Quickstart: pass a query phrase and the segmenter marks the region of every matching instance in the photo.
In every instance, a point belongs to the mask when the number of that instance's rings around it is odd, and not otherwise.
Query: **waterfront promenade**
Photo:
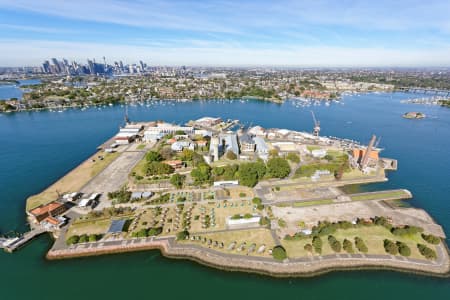
[[[423,259],[415,259],[389,255],[351,254],[338,254],[319,256],[318,255],[295,259],[288,259],[282,262],[267,258],[235,254],[225,254],[213,249],[191,244],[176,242],[174,237],[149,238],[137,238],[126,240],[121,239],[74,245],[66,249],[51,249],[47,254],[47,259],[61,259],[136,251],[159,249],[166,257],[192,260],[208,266],[231,271],[238,271],[258,273],[277,277],[312,276],[336,270],[353,269],[391,269],[399,271],[405,271],[440,276],[448,276],[450,271],[450,263],[446,248],[443,243],[437,246],[437,259],[433,261]]]

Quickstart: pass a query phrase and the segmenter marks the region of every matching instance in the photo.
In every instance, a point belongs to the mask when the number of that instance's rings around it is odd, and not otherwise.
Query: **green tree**
[[[183,149],[182,153],[181,154],[181,160],[186,161],[192,161],[194,156],[195,152],[189,149]]]
[[[81,243],[85,243],[89,241],[89,239],[87,235],[85,234],[84,234],[79,237],[79,241],[77,242]]]
[[[242,185],[250,187],[254,187],[258,182],[258,175],[257,171],[253,166],[251,163],[245,163],[240,166],[239,171],[239,183]]]
[[[276,246],[275,246],[272,251],[272,255],[274,259],[282,261],[283,260],[287,258],[287,254],[285,248],[280,245]]]
[[[177,188],[178,189],[182,188],[186,178],[186,176],[181,174],[176,173],[172,175],[170,180],[171,184]]]
[[[323,244],[321,238],[318,236],[314,236],[312,242],[312,244],[316,253],[321,254],[322,252],[322,246]]]
[[[365,253],[369,252],[368,251],[368,249],[366,245],[363,240],[359,237],[355,237],[355,245],[358,250],[359,251]]]
[[[330,245],[330,246],[334,252],[340,252],[341,250],[341,244],[334,236],[330,235],[328,237],[328,241]]]
[[[89,242],[96,242],[99,238],[99,236],[95,234],[91,234],[90,236],[89,234]]]
[[[184,239],[189,238],[190,235],[188,231],[186,230],[179,232],[176,234],[176,239],[179,240],[186,240]]]
[[[287,160],[279,157],[270,158],[267,164],[267,170],[270,176],[276,178],[284,178],[288,176],[291,170]]]
[[[239,165],[235,164],[231,165],[228,165],[222,168],[224,169],[223,175],[223,179],[226,180],[231,180],[235,179],[237,173],[239,169]]]
[[[146,155],[146,160],[149,162],[162,161],[163,159],[160,153],[155,151],[149,151]]]
[[[158,235],[162,233],[162,227],[154,227],[149,229],[147,234],[149,235],[147,236],[154,236]]]
[[[79,242],[79,237],[78,235],[74,235],[70,237],[69,237],[66,242],[67,245],[71,245],[76,244]]]
[[[257,197],[255,197],[252,199],[252,203],[258,205],[262,203],[262,202],[261,198]]]
[[[200,163],[196,168],[191,171],[191,175],[194,180],[194,184],[199,185],[210,182],[211,180],[211,170],[210,166],[205,163]]]
[[[313,246],[312,245],[308,243],[309,244],[305,244],[304,246],[304,250],[310,253],[312,253],[313,249]]]
[[[343,244],[343,248],[346,252],[352,254],[350,253],[354,253],[353,246],[352,242],[350,240],[346,239],[344,239]]]
[[[147,177],[148,176],[159,175],[170,174],[174,172],[174,168],[171,166],[161,162],[154,161],[147,163],[146,170]]]
[[[147,237],[148,235],[148,230],[143,228],[144,229],[139,230],[136,235],[138,237]]]
[[[396,244],[398,248],[398,253],[399,251],[400,255],[405,256],[407,257],[411,255],[411,248],[410,250],[409,246],[402,242],[398,241],[397,240]]]
[[[436,252],[432,249],[428,247],[425,245],[421,244],[417,244],[417,247],[420,253],[426,258],[432,260],[437,258]]]
[[[298,163],[300,162],[300,158],[296,153],[292,153],[292,152],[287,154],[286,159],[294,163]]]
[[[442,240],[438,237],[431,234],[423,234],[421,235],[424,240],[429,243],[432,244],[436,245],[440,243],[441,241]]]
[[[383,243],[385,251],[390,254],[393,255],[397,255],[398,253],[398,248],[396,244],[392,241],[388,239],[385,239]]]

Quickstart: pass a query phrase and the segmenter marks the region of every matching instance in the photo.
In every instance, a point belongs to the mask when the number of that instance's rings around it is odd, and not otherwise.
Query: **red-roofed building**
[[[361,161],[364,156],[366,152],[366,150],[364,149],[353,149],[353,158],[357,163],[361,162]],[[379,158],[379,152],[375,150],[371,150],[369,154],[369,160],[371,160],[375,162],[378,162]]]
[[[48,204],[39,206],[40,207],[35,208],[28,212],[27,213],[31,220],[35,223],[39,223],[44,220],[48,217],[52,217],[60,215],[66,211],[67,207],[63,204],[59,202],[55,201]]]
[[[164,161],[162,162],[171,166],[176,169],[184,167],[183,166],[183,162],[180,160],[172,160],[168,161]]]

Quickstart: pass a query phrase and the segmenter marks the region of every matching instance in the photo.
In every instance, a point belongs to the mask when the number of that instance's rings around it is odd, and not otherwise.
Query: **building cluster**
[[[86,64],[81,64],[75,61],[70,62],[66,59],[58,60],[54,58],[44,61],[41,72],[45,74],[62,75],[76,75],[80,76],[85,75],[106,75],[143,74],[147,69],[147,64],[140,60],[138,64],[128,64],[124,65],[122,61],[116,61],[111,65],[106,63],[106,58],[103,56],[103,62],[101,63],[96,62],[94,58],[93,60],[88,59]]]

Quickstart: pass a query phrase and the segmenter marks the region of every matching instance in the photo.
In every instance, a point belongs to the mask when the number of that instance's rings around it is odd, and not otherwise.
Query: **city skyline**
[[[264,65],[269,66],[328,67],[418,66],[450,66],[450,22],[446,15],[450,8],[450,4],[444,1],[429,1],[425,3],[417,1],[380,1],[375,4],[362,1],[348,1],[336,3],[329,1],[281,1],[276,3],[269,1],[255,1],[242,3],[234,1],[169,1],[130,2],[118,1],[82,1],[72,2],[19,0],[15,2],[0,0],[0,48],[0,66],[39,66],[50,57],[64,57],[70,60],[84,61],[88,58],[106,56],[109,63],[120,60],[126,63],[137,63],[140,59],[151,65],[242,66]]]

